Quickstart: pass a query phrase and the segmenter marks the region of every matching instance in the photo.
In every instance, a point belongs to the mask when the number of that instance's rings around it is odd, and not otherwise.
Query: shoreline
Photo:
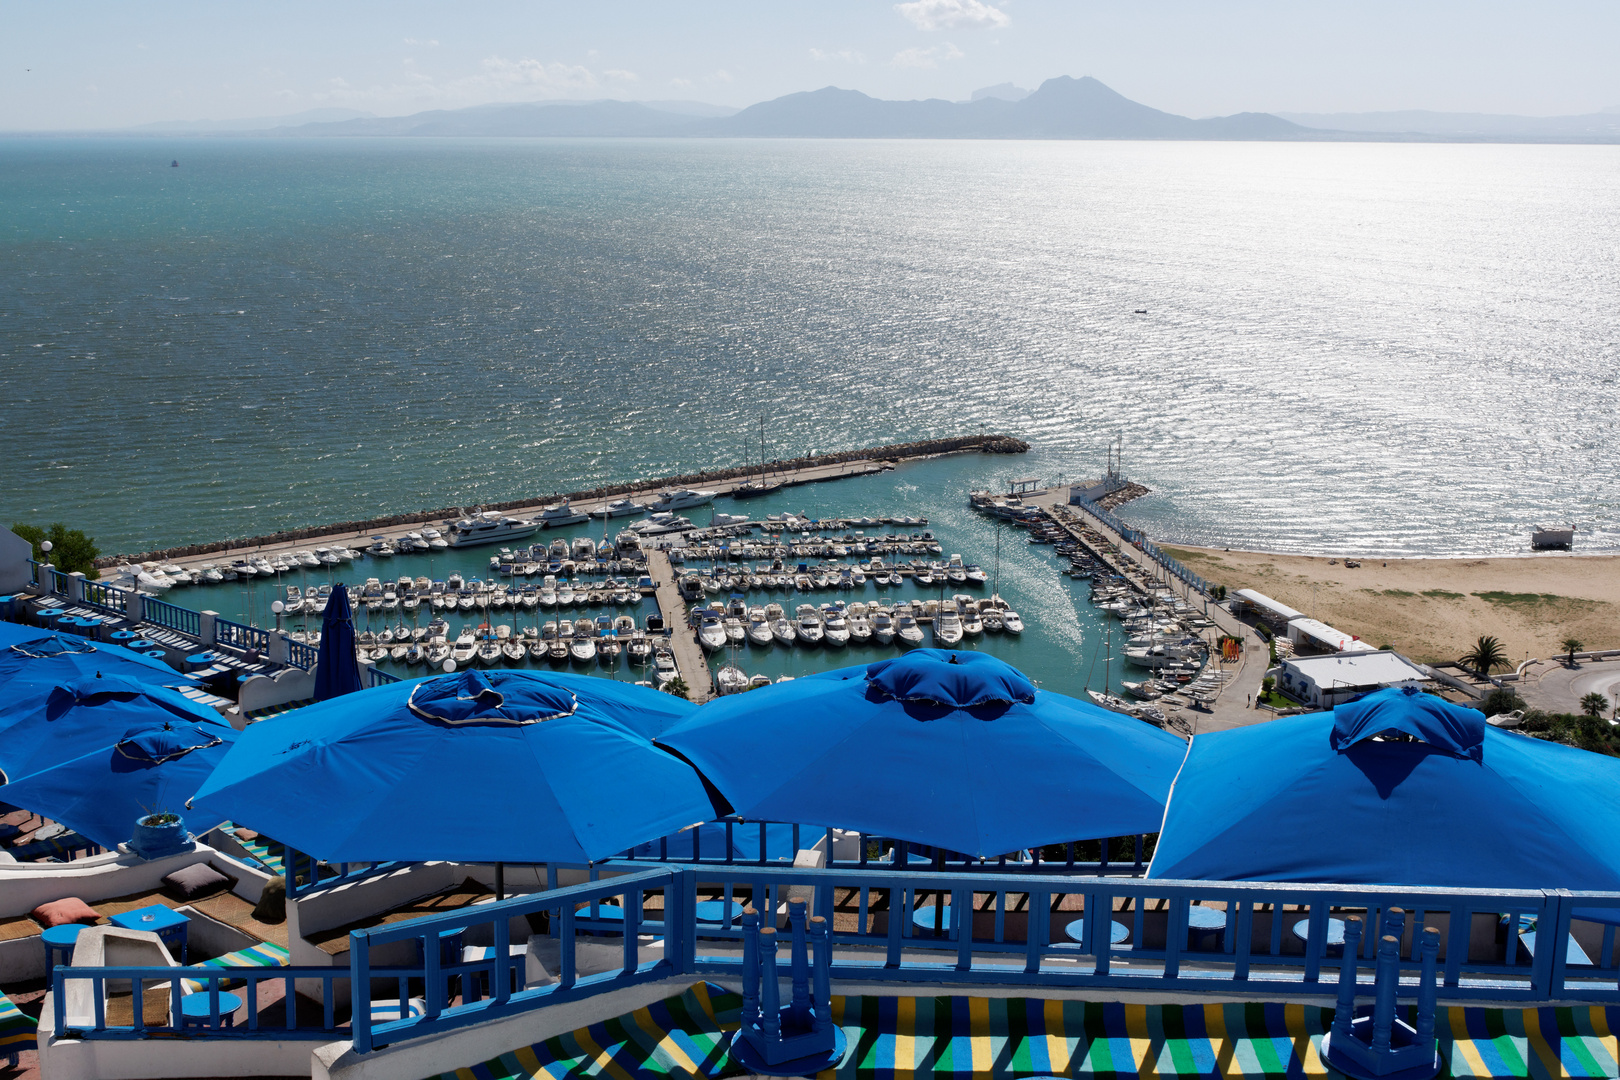
[[[1563,638],[1576,637],[1586,650],[1620,647],[1620,573],[1604,572],[1620,561],[1620,553],[1549,552],[1494,556],[1361,558],[1359,568],[1345,566],[1343,557],[1166,545],[1164,549],[1198,574],[1231,590],[1250,587],[1375,645],[1389,645],[1419,661],[1429,663],[1454,661],[1483,635],[1497,636],[1515,665],[1530,656],[1547,657],[1561,654]]]

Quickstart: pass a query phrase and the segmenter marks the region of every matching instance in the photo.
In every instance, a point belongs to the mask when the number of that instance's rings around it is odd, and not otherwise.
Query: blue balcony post
[[[809,968],[806,950],[806,906],[802,900],[790,900],[789,905],[789,925],[791,934],[790,969],[792,986],[791,1015],[796,1023],[807,1020],[809,1012]]]
[[[780,992],[777,965],[777,949],[776,930],[774,926],[765,926],[759,930],[759,941],[761,992],[761,1028],[766,1042],[777,1042],[780,1037]]]
[[[362,931],[352,931],[350,935],[351,975],[351,1016],[352,1040],[357,1053],[369,1053],[373,1047],[370,1024],[369,975],[369,941]],[[288,993],[289,1004],[293,999],[293,994]]]
[[[1399,976],[1399,939],[1385,933],[1379,938],[1378,949],[1373,1020],[1373,1036],[1369,1047],[1375,1055],[1387,1054],[1392,1046],[1392,1036]]]
[[[1420,946],[1421,956],[1421,971],[1415,1029],[1416,1040],[1421,1046],[1433,1041],[1437,1000],[1436,972],[1439,943],[1439,931],[1433,927],[1425,927],[1422,931]]]
[[[505,1004],[510,994],[510,927],[508,918],[503,915],[494,921],[494,970],[495,984],[492,988],[492,996],[496,1004]]]
[[[743,948],[742,971],[743,1002],[740,1020],[741,1030],[748,1030],[759,1023],[760,1015],[760,978],[759,974],[758,939],[760,925],[758,913],[750,905],[744,912],[742,920],[743,932]]]
[[[1357,960],[1362,931],[1362,921],[1358,916],[1345,919],[1345,946],[1340,968],[1336,1009],[1332,1029],[1333,1037],[1343,1045],[1351,1036],[1354,1005],[1357,988]]]
[[[824,1031],[831,1026],[830,995],[830,972],[831,956],[830,923],[825,917],[817,916],[810,920],[810,931],[815,953],[815,961],[813,965],[814,987],[813,993],[814,1011],[813,1031]]]

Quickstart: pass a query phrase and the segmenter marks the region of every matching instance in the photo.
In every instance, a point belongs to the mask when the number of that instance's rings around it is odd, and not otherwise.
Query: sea
[[[75,139],[0,139],[0,519],[81,527],[112,554],[413,510],[512,499],[758,460],[977,431],[1009,432],[1032,443],[1029,455],[925,461],[882,477],[791,489],[759,509],[928,516],[948,550],[989,567],[994,529],[965,510],[966,491],[1028,476],[1058,483],[1097,475],[1116,446],[1126,475],[1152,489],[1122,514],[1159,541],[1367,557],[1501,555],[1524,552],[1532,527],[1575,523],[1579,551],[1620,548],[1620,146],[900,141]],[[1003,593],[1024,608],[1032,632],[999,646],[1073,690],[1109,651],[1084,599],[1018,534],[1002,538]],[[173,599],[265,623],[268,601],[219,588]],[[801,671],[792,655],[764,664],[771,675]]]

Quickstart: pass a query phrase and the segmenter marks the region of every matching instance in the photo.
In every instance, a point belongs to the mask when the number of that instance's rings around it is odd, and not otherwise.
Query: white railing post
[[[76,571],[69,574],[68,591],[68,597],[72,602],[80,603],[84,602],[84,583],[86,576],[82,571]]]
[[[218,613],[211,610],[199,611],[199,638],[202,644],[213,647],[217,642],[217,625]]]
[[[268,637],[267,659],[271,664],[284,665],[288,663],[288,638],[283,631],[277,629],[269,632]]]
[[[129,590],[125,595],[125,619],[132,624],[138,624],[144,621],[144,595],[137,587]]]

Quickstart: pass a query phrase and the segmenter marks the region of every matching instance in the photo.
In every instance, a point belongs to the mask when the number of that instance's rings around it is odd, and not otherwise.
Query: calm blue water
[[[994,538],[963,509],[965,490],[1019,475],[1094,475],[1112,439],[1123,436],[1126,472],[1155,490],[1126,513],[1160,539],[1299,552],[1433,555],[1516,552],[1535,523],[1578,522],[1585,550],[1620,545],[1620,147],[745,141],[130,141],[0,140],[0,520],[67,521],[92,533],[106,552],[131,551],[406,510],[520,497],[739,462],[756,455],[762,415],[772,457],[994,428],[1032,441],[1027,458],[967,458],[915,467],[884,479],[798,489],[777,501],[816,514],[913,511],[934,519],[947,548],[988,565]],[[1004,554],[1005,591],[1039,629],[1018,645],[1055,682],[1093,666],[1098,636],[1045,555]],[[179,601],[232,612],[195,592]],[[240,613],[269,617],[243,596]]]

